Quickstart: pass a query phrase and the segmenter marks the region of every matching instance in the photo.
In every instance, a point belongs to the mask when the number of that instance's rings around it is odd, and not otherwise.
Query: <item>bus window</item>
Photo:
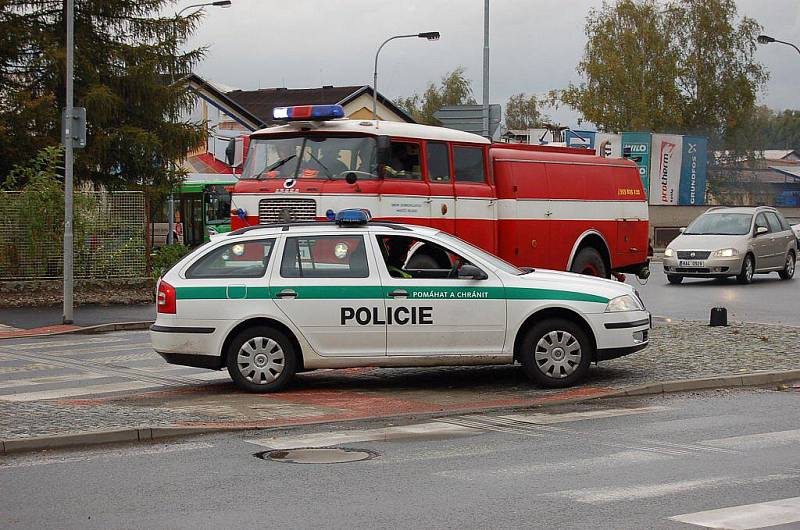
[[[431,182],[440,182],[445,183],[450,181],[450,164],[447,144],[435,142],[427,142],[426,151],[428,171],[428,177]]]
[[[479,147],[473,147],[455,146],[453,149],[453,154],[455,174],[455,179],[457,182],[486,183],[485,177],[483,149]]]
[[[205,192],[206,214],[205,223],[210,224],[228,223],[230,219],[231,195],[222,185],[213,185],[207,187]]]

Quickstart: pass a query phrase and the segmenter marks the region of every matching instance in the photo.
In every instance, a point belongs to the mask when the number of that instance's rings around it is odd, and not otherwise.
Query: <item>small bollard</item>
[[[710,318],[710,326],[727,326],[727,312],[726,308],[722,307],[716,307],[711,309]]]

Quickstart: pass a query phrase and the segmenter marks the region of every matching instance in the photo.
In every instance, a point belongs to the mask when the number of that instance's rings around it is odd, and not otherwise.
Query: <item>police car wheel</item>
[[[274,329],[264,326],[259,326],[246,329],[239,333],[230,344],[227,354],[227,367],[230,375],[236,385],[249,392],[269,392],[278,390],[284,387],[293,376],[296,369],[296,354],[292,344],[285,335]]]
[[[588,371],[592,355],[592,344],[584,330],[573,322],[563,319],[549,319],[538,323],[528,332],[522,344],[522,350],[519,356],[523,369],[528,377],[543,387],[560,388],[570,386],[585,377]]]

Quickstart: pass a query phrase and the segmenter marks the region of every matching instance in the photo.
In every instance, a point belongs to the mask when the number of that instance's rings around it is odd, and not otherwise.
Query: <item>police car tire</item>
[[[288,382],[292,379],[297,369],[297,355],[291,341],[285,335],[279,331],[267,326],[257,326],[244,329],[238,333],[229,345],[226,362],[229,375],[237,386],[249,392],[262,393],[277,391],[285,387]],[[237,364],[238,353],[244,344],[257,337],[262,337],[273,340],[283,352],[283,369],[273,382],[258,384],[247,379]]]
[[[527,333],[523,340],[519,357],[523,370],[528,377],[541,386],[551,388],[563,388],[573,385],[585,377],[589,369],[593,352],[593,346],[586,332],[578,325],[570,320],[555,318],[541,321],[533,326]],[[537,345],[544,337],[553,331],[570,333],[577,341],[580,347],[580,357],[578,363],[573,372],[563,378],[556,378],[544,372],[536,361],[535,352]]]
[[[608,278],[609,276],[605,263],[602,256],[599,251],[592,247],[585,247],[578,252],[574,259],[570,271],[584,275],[586,270],[591,270],[596,273],[591,275],[603,278]]]

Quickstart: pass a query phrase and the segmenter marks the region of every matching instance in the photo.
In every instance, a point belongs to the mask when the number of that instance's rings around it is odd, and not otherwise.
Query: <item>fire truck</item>
[[[518,266],[564,270],[604,277],[627,272],[646,278],[648,274],[648,205],[637,165],[626,159],[600,157],[585,149],[494,143],[478,135],[440,127],[381,121],[344,119],[344,111],[338,104],[275,108],[273,117],[286,123],[258,131],[249,136],[243,174],[234,188],[231,206],[231,230],[261,224],[332,219],[337,211],[350,208],[367,208],[374,219],[436,227],[472,243]],[[450,267],[449,257],[436,248],[412,248],[406,267],[413,269]]]

